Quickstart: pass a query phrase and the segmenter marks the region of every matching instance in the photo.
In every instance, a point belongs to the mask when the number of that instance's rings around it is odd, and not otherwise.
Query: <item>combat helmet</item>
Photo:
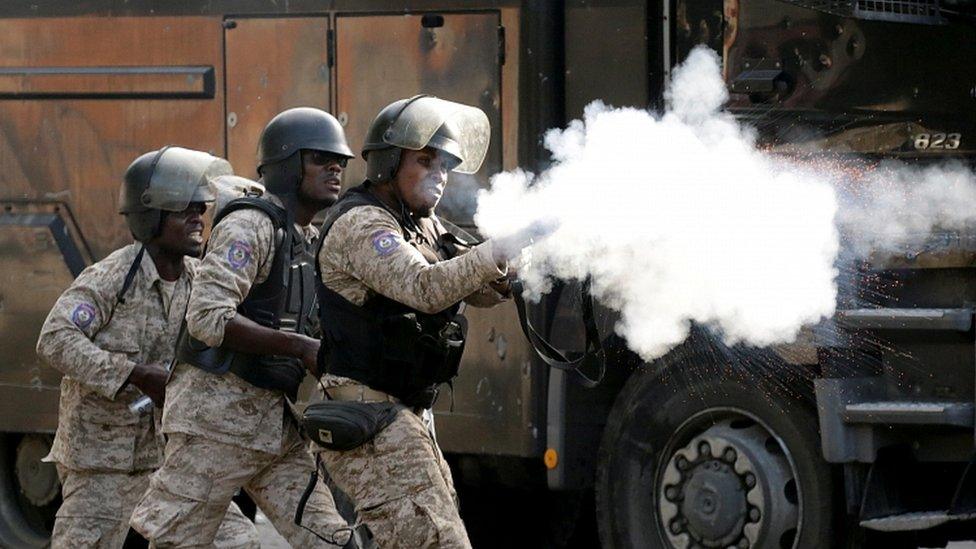
[[[375,183],[381,183],[391,180],[395,175],[399,166],[401,149],[420,150],[426,147],[435,148],[453,157],[457,163],[452,170],[461,173],[472,174],[477,172],[485,157],[490,138],[490,129],[487,116],[481,109],[427,95],[417,95],[410,98],[398,100],[384,107],[373,121],[367,131],[362,153],[367,162],[366,178]]]
[[[120,193],[120,213],[124,215],[130,231],[136,240],[145,243],[159,234],[164,211],[181,212],[194,202],[214,202],[215,195],[209,181],[215,177],[232,173],[231,165],[227,161],[204,152],[172,146],[168,146],[141,155],[127,167]]]
[[[343,128],[335,117],[320,109],[308,107],[299,107],[285,110],[277,115],[266,125],[259,140],[258,161],[258,172],[267,191],[279,195],[296,193],[303,175],[300,150],[317,150],[335,154],[346,159],[353,158],[354,154],[348,146]]]

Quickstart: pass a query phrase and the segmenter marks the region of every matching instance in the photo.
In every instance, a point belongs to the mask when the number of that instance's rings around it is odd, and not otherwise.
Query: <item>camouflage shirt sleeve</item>
[[[42,326],[36,349],[38,354],[51,366],[90,389],[109,399],[114,399],[126,382],[136,364],[130,360],[125,352],[113,352],[101,348],[92,341],[111,318],[115,300],[115,292],[121,285],[121,278],[123,274],[105,272],[104,265],[96,264],[87,268],[58,299]]]
[[[481,308],[489,308],[499,304],[508,300],[508,296],[503,295],[497,291],[488,284],[486,284],[463,299],[469,305]],[[475,244],[473,244],[461,239],[461,244],[457,244],[457,255],[462,255],[471,251]],[[432,219],[441,233],[450,232],[444,225],[436,215]]]
[[[337,250],[350,274],[361,281],[373,291],[422,312],[433,314],[441,311],[476,291],[490,281],[504,275],[492,258],[490,241],[475,246],[469,252],[449,260],[430,264],[419,251],[405,241],[397,221],[387,212],[380,207],[364,206],[353,209],[340,217],[332,227],[327,238],[326,246],[338,246]]]
[[[265,281],[270,271],[274,250],[274,228],[269,216],[257,210],[245,209],[232,212],[213,228],[206,254],[196,270],[186,317],[188,332],[195,338],[215,348],[223,342],[225,326],[237,313],[237,308],[247,295],[252,285]]]

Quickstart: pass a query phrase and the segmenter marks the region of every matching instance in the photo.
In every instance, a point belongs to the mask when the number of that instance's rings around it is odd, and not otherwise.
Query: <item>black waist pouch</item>
[[[328,400],[309,404],[303,415],[303,427],[310,438],[317,444],[329,450],[342,451],[352,450],[373,439],[377,434],[394,421],[398,412],[398,404],[391,402],[382,402],[370,403],[355,401],[343,401]]]

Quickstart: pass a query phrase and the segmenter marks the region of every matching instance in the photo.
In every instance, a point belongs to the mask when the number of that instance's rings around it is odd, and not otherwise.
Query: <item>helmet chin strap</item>
[[[291,192],[286,192],[275,194],[281,201],[283,206],[287,209],[292,209],[296,208],[300,199],[300,182]]]
[[[301,151],[298,152],[298,173],[293,184],[284,189],[274,188],[269,188],[266,192],[275,196],[281,201],[282,205],[289,214],[293,216],[299,205],[302,182],[304,178],[304,167],[301,161]],[[280,172],[275,177],[281,177]],[[275,168],[281,170],[283,166]],[[287,158],[283,163],[288,161]]]
[[[397,202],[400,212],[400,217],[404,220],[404,224],[409,224],[414,231],[422,237],[422,233],[419,227],[416,223],[401,194],[399,189],[395,183],[395,177],[392,177],[380,185],[389,185],[393,195]],[[410,240],[410,235],[404,235],[407,240]]]

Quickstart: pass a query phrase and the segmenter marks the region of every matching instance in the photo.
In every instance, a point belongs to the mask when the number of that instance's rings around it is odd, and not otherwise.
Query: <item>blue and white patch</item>
[[[400,240],[397,234],[390,231],[382,230],[374,233],[371,237],[373,247],[380,257],[385,257],[397,249],[400,244]]]
[[[238,240],[232,243],[228,250],[227,259],[232,268],[239,270],[249,264],[252,256],[252,250],[250,245],[246,241]]]
[[[96,315],[96,311],[93,305],[86,303],[79,303],[74,309],[71,316],[72,322],[81,329],[87,328],[92,322]]]

